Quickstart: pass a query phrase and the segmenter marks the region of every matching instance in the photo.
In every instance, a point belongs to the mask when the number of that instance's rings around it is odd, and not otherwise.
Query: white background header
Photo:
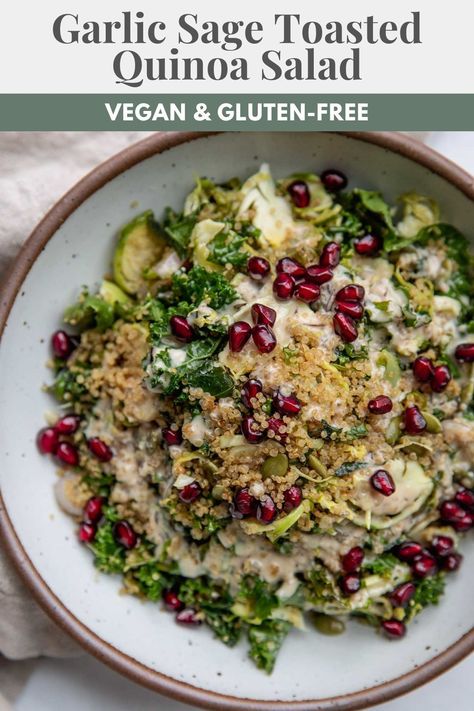
[[[3,5],[0,31],[1,93],[273,93],[474,93],[474,73],[472,69],[472,37],[474,29],[474,4],[466,0],[452,0],[448,4],[433,0],[398,0],[394,2],[340,0],[336,3],[296,2],[291,4],[277,0],[263,8],[261,3],[243,0],[233,5],[212,0],[176,6],[151,0],[123,4],[118,0],[48,0],[44,3],[33,3],[29,0],[17,0]],[[262,81],[262,52],[273,49],[281,52],[280,65],[284,71],[286,58],[298,57],[302,60],[302,72],[306,75],[307,47],[298,29],[294,34],[295,44],[281,44],[282,25],[275,26],[275,14],[300,14],[301,23],[315,21],[324,27],[329,22],[364,22],[371,14],[378,23],[390,21],[400,24],[412,19],[412,12],[420,12],[421,44],[404,44],[400,41],[390,44],[360,42],[360,80],[297,80],[281,79]],[[147,80],[144,64],[139,77],[140,86],[133,88],[117,82],[113,67],[114,57],[123,50],[131,50],[151,60],[156,72],[158,58],[165,58],[169,75],[171,51],[177,46],[179,61],[186,57],[201,57],[205,65],[213,57],[224,58],[229,65],[234,58],[243,57],[247,60],[250,77],[247,81],[232,80],[228,77],[220,81]],[[143,12],[146,25],[156,21],[166,24],[166,40],[160,44],[107,44],[61,44],[53,38],[52,23],[59,14],[70,13],[79,16],[78,25],[70,18],[63,28],[80,30],[85,22],[123,21],[123,12],[128,10],[134,19],[137,12]],[[263,40],[258,44],[245,43],[240,49],[225,51],[220,44],[178,44],[178,17],[186,13],[198,15],[196,26],[199,32],[204,22],[257,21],[263,23]],[[355,45],[326,44],[321,42],[313,45],[315,60],[330,56],[338,63],[353,52]],[[131,61],[128,54],[123,66],[130,74]]]

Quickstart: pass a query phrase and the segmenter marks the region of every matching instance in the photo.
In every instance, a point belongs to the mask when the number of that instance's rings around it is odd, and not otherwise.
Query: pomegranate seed
[[[253,407],[252,403],[252,399],[256,398],[258,394],[263,391],[263,387],[261,381],[257,379],[249,379],[243,386],[241,392],[241,397],[242,401],[246,407],[251,408]]]
[[[348,551],[342,558],[342,567],[345,573],[353,573],[358,571],[364,559],[364,553],[363,548],[359,546],[355,546]]]
[[[354,244],[354,248],[356,252],[360,255],[365,256],[371,256],[379,252],[383,244],[381,239],[377,236],[370,234],[368,234],[359,239],[355,240]]]
[[[324,186],[328,191],[333,192],[337,192],[344,189],[347,185],[347,178],[344,173],[338,170],[334,169],[330,169],[325,171],[321,175],[321,180]]]
[[[287,439],[286,425],[285,425],[284,421],[279,418],[275,417],[269,417],[267,423],[268,421],[268,430],[274,431],[275,436],[279,437],[281,443],[284,444],[286,443]]]
[[[455,355],[456,359],[462,362],[474,362],[474,343],[465,343],[458,345],[455,351]]]
[[[307,303],[311,303],[317,300],[320,296],[320,289],[318,285],[311,282],[304,281],[297,285],[295,293],[296,298]]]
[[[56,449],[55,455],[59,460],[60,462],[73,467],[77,466],[79,463],[79,456],[77,448],[73,445],[67,442],[60,442]]]
[[[127,521],[123,520],[115,523],[113,532],[116,542],[121,545],[128,550],[133,548],[136,546],[138,538],[136,533],[131,525]]]
[[[454,498],[457,503],[464,508],[470,509],[474,509],[474,492],[473,490],[462,487],[456,493]]]
[[[298,415],[302,408],[301,403],[297,397],[293,394],[287,395],[282,394],[281,390],[277,390],[273,397],[273,405],[278,412],[282,415],[285,415],[291,417]]]
[[[168,446],[180,445],[183,441],[181,429],[176,430],[169,428],[162,428],[162,435],[163,439]]]
[[[40,430],[37,436],[37,444],[39,451],[43,454],[55,454],[59,443],[59,439],[57,431],[53,428],[50,427]]]
[[[299,486],[293,485],[286,490],[283,495],[284,497],[284,511],[288,512],[292,511],[300,505],[302,501],[302,491]]]
[[[97,523],[102,516],[103,506],[105,502],[105,498],[98,496],[94,496],[89,499],[86,503],[84,507],[84,520],[88,523]]]
[[[177,622],[181,624],[192,625],[197,626],[201,624],[201,620],[196,616],[196,611],[191,608],[185,608],[178,612],[177,613],[175,618]]]
[[[400,621],[396,620],[383,620],[381,623],[381,627],[386,635],[387,636],[392,639],[396,639],[403,638],[406,633],[406,627],[404,623]]]
[[[299,180],[295,180],[288,186],[287,190],[290,196],[295,207],[300,208],[306,208],[310,203],[310,193],[309,189],[307,185],[304,181]]]
[[[254,418],[251,416],[246,416],[242,418],[241,427],[241,431],[245,438],[249,443],[256,444],[261,442],[265,437],[265,432],[259,430],[258,425]]]
[[[247,271],[250,277],[257,281],[262,280],[270,273],[270,264],[268,260],[264,258],[256,256],[252,256],[248,261],[247,266]]]
[[[454,542],[452,538],[448,536],[442,535],[437,535],[432,539],[431,543],[431,547],[433,551],[436,555],[440,557],[444,557],[452,553],[454,548]]]
[[[238,491],[233,500],[233,504],[236,511],[243,516],[254,516],[256,513],[257,503],[256,499],[252,496],[247,488],[243,488]]]
[[[177,594],[172,590],[165,590],[162,595],[164,603],[168,610],[178,612],[184,608],[184,604],[179,598]]]
[[[192,341],[193,337],[193,330],[191,326],[188,322],[186,318],[181,316],[176,315],[171,317],[169,323],[171,332],[178,341],[184,342],[188,342]]]
[[[296,284],[295,279],[288,274],[282,273],[278,273],[273,283],[273,292],[279,299],[286,300],[290,299],[293,295],[295,290]]]
[[[78,429],[80,424],[80,417],[76,415],[67,415],[58,420],[55,425],[54,428],[59,434],[66,435],[74,434]]]
[[[262,324],[255,325],[252,330],[252,337],[255,345],[261,353],[270,353],[276,346],[277,342],[274,334],[272,330],[269,326]]]
[[[416,405],[405,408],[404,419],[405,429],[407,433],[411,435],[415,435],[420,434],[426,429],[427,425],[426,421],[419,409]]]
[[[414,558],[411,564],[412,572],[413,570],[414,575],[420,578],[424,578],[435,574],[437,570],[437,566],[435,558],[428,552],[424,552]]]
[[[332,270],[328,267],[323,266],[319,265],[310,265],[306,270],[306,277],[309,281],[313,282],[318,285],[321,285],[328,282],[333,279],[333,274]]]
[[[78,536],[80,541],[84,543],[89,543],[93,541],[96,534],[96,530],[95,526],[90,523],[84,522],[80,524],[78,532]]]
[[[335,297],[337,301],[363,301],[365,294],[365,289],[361,285],[353,284],[349,284],[342,288],[337,292]]]
[[[272,308],[262,304],[257,303],[252,305],[251,310],[252,317],[254,325],[261,324],[271,326],[275,323],[276,317],[276,311]]]
[[[453,524],[463,520],[465,514],[465,510],[455,501],[444,501],[440,506],[440,513],[441,519],[449,523]]]
[[[395,555],[401,560],[405,562],[413,560],[417,556],[422,553],[422,547],[419,543],[412,541],[408,541],[399,545],[395,550]]]
[[[445,390],[449,383],[451,379],[451,374],[448,366],[444,365],[439,365],[434,368],[433,376],[431,382],[431,387],[434,392],[439,393]]]
[[[299,262],[293,259],[288,257],[284,257],[277,262],[276,269],[277,273],[283,273],[293,277],[294,279],[298,279],[304,277],[306,273],[305,267]]]
[[[364,314],[364,310],[363,306],[359,302],[351,301],[341,301],[336,303],[336,310],[349,316],[356,320],[360,320]]]
[[[405,607],[412,598],[416,592],[416,588],[414,584],[410,582],[406,582],[399,585],[394,589],[390,595],[390,601],[393,607]]]
[[[413,361],[412,366],[413,372],[416,379],[420,382],[427,382],[431,380],[433,376],[434,372],[434,368],[432,360],[424,356],[420,356]]]
[[[107,462],[111,460],[113,456],[112,451],[108,445],[99,438],[93,437],[88,440],[87,443],[89,449],[94,456],[102,462]]]
[[[338,312],[336,312],[333,317],[333,326],[336,333],[346,342],[352,342],[356,340],[358,336],[358,333],[356,325],[353,319],[345,314]]]
[[[381,415],[389,412],[392,410],[393,406],[392,400],[388,396],[380,395],[369,401],[368,405],[368,409],[371,414]]]
[[[192,482],[181,489],[178,494],[180,501],[187,504],[191,503],[200,497],[202,491],[201,487],[198,482]]]
[[[276,518],[277,512],[277,508],[272,498],[268,495],[264,495],[264,497],[258,502],[256,515],[257,519],[263,523],[268,524],[272,522]]]
[[[386,470],[380,469],[373,474],[370,479],[370,482],[373,488],[379,493],[386,497],[390,496],[394,493],[396,489],[394,481],[390,474]]]
[[[56,357],[64,360],[68,358],[76,347],[73,340],[65,331],[59,330],[52,335],[51,342],[53,352]]]
[[[230,326],[228,330],[229,348],[231,352],[240,352],[248,341],[251,335],[252,329],[251,325],[244,321],[237,321]]]
[[[353,594],[357,592],[360,588],[361,583],[360,578],[357,574],[353,573],[348,573],[342,577],[339,582],[340,587],[343,593],[348,596]]]
[[[457,532],[465,532],[471,529],[474,525],[474,515],[466,511],[462,517],[456,521],[451,524]]]
[[[320,257],[319,264],[320,266],[327,267],[334,269],[339,264],[340,258],[340,254],[341,250],[340,245],[335,242],[330,242],[324,246]]]
[[[452,553],[441,559],[441,566],[443,571],[450,572],[454,572],[458,570],[462,562],[463,558],[462,554],[456,553]]]

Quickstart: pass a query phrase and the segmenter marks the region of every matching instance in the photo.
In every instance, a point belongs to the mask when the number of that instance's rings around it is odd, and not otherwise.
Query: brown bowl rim
[[[110,645],[80,622],[63,604],[45,582],[33,565],[16,533],[0,493],[0,528],[3,543],[16,569],[37,601],[58,626],[76,640],[90,653],[113,669],[145,687],[176,699],[207,709],[249,711],[323,711],[333,709],[352,711],[387,701],[408,692],[433,679],[466,657],[474,648],[474,627],[451,646],[424,664],[397,678],[361,691],[318,700],[290,701],[266,701],[233,697],[206,690],[171,678],[149,668]],[[95,168],[59,199],[33,231],[18,255],[0,292],[0,339],[3,333],[11,309],[23,282],[42,249],[61,225],[86,199],[112,179],[143,160],[187,142],[212,136],[218,132],[170,132],[155,134],[123,150]],[[474,178],[448,159],[410,137],[394,132],[337,132],[349,138],[366,142],[398,154],[423,166],[444,179],[474,201]]]

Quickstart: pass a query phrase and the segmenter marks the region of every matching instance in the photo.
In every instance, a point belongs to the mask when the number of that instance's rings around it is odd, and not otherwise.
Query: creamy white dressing
[[[350,497],[351,501],[364,511],[368,511],[375,515],[381,516],[398,514],[405,510],[408,506],[423,497],[427,497],[431,491],[433,486],[431,479],[425,474],[421,466],[415,462],[411,461],[406,462],[400,459],[385,462],[382,466],[369,470],[360,470],[353,475],[353,487]],[[377,469],[383,469],[389,472],[395,484],[395,492],[387,497],[373,489],[370,482],[370,478]]]

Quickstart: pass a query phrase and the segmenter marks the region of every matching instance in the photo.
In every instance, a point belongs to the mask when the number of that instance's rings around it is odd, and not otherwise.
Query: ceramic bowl
[[[180,207],[197,174],[222,180],[237,175],[244,177],[256,170],[262,161],[269,161],[275,176],[337,167],[349,174],[351,184],[382,191],[389,200],[412,189],[438,199],[445,219],[470,234],[474,223],[474,188],[472,178],[436,153],[398,134],[250,133],[216,134],[158,134],[123,152],[99,167],[62,198],[33,233],[14,266],[3,292],[0,317],[3,333],[0,351],[1,490],[3,499],[1,516],[2,538],[31,591],[55,621],[97,657],[133,679],[163,693],[205,708],[246,710],[259,709],[356,709],[379,703],[420,685],[454,664],[474,648],[473,609],[474,547],[467,547],[462,571],[450,579],[443,602],[419,615],[404,641],[388,642],[361,625],[351,624],[344,637],[325,637],[313,632],[292,632],[284,646],[272,677],[259,672],[247,658],[245,644],[228,650],[205,629],[190,630],[177,625],[158,605],[119,595],[120,580],[97,574],[88,551],[76,543],[73,522],[59,511],[53,495],[54,467],[36,451],[35,434],[52,404],[40,385],[47,380],[48,336],[59,326],[62,309],[75,298],[81,285],[98,283],[108,267],[117,229],[139,211],[152,207],[158,215],[166,205]]]

